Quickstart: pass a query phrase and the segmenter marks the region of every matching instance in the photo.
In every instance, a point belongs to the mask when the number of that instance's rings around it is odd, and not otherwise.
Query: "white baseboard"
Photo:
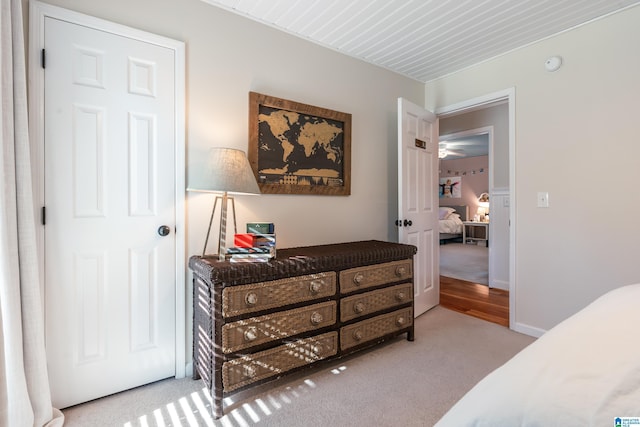
[[[193,375],[193,363],[191,362],[189,363],[187,363],[185,368],[186,376],[190,376],[189,377]]]
[[[501,289],[507,291],[509,291],[509,283],[508,281],[500,280],[493,280],[490,287],[492,288],[496,288]]]
[[[546,331],[546,330],[520,323],[516,323],[511,329],[517,332],[534,337],[538,338],[542,336]]]

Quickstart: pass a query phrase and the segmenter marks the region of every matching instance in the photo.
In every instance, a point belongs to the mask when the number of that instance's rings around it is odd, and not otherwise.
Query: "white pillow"
[[[457,213],[452,213],[445,219],[452,222],[456,224],[462,224],[462,221],[459,214]]]
[[[450,207],[439,207],[439,219],[443,220],[448,218],[454,211],[456,210]]]

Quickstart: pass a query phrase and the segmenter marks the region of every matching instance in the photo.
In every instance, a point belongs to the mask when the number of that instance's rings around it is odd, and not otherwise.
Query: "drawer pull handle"
[[[406,296],[405,292],[401,291],[400,291],[396,294],[396,298],[398,301],[402,301],[405,300]]]
[[[252,291],[245,296],[245,301],[247,305],[255,305],[258,301],[258,295]]]
[[[256,327],[250,327],[244,331],[244,337],[246,341],[253,341],[257,339],[258,335]]]
[[[352,335],[354,340],[357,341],[361,341],[363,337],[362,331],[358,330],[355,330]]]
[[[355,313],[359,314],[364,312],[366,308],[366,305],[362,302],[361,301],[354,304],[353,309]]]
[[[244,365],[244,376],[248,378],[254,378],[257,374],[257,372],[256,368],[250,365]]]
[[[321,313],[317,312],[313,312],[311,315],[310,320],[312,324],[316,325],[320,324],[323,320],[323,317]]]
[[[364,274],[360,273],[358,273],[354,276],[353,280],[356,285],[360,285],[364,279]]]
[[[402,266],[400,266],[396,268],[396,272],[395,272],[398,277],[401,277],[405,275],[407,271],[406,267]]]
[[[404,326],[406,321],[404,317],[401,316],[396,319],[396,324],[399,328],[400,327]]]
[[[311,293],[316,294],[321,290],[324,283],[324,281],[320,280],[312,280],[309,285],[309,289]]]
[[[311,352],[316,355],[319,356],[323,353],[323,346],[319,344],[316,345],[312,347],[311,348]]]

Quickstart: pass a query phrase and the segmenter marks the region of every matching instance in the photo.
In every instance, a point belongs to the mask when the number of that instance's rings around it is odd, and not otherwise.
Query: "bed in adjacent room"
[[[453,240],[462,239],[463,235],[463,221],[467,221],[468,217],[468,206],[464,205],[465,206],[443,206],[439,207],[439,239],[441,244]]]
[[[610,291],[574,315],[557,325],[482,380],[455,404],[435,426],[603,426],[626,425],[624,418],[638,420],[640,416],[640,283],[621,287]]]

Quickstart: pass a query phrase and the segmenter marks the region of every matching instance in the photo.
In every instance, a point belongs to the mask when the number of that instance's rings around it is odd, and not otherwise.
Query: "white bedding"
[[[453,214],[446,219],[439,220],[439,232],[441,233],[458,234],[462,234],[462,229],[463,223],[458,214]]]
[[[476,385],[437,423],[437,427],[486,426],[614,426],[615,417],[640,417],[640,283],[619,288],[604,295],[582,310],[550,330]]]

